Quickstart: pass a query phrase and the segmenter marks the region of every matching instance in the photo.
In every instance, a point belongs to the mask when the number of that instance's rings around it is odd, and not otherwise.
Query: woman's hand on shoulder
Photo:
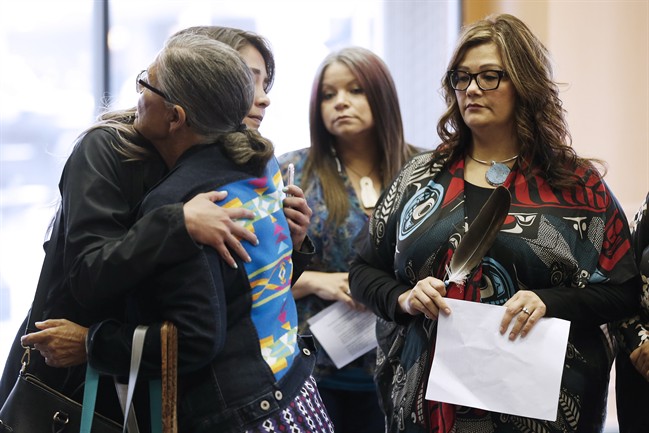
[[[398,299],[398,304],[402,311],[413,316],[423,314],[430,319],[435,319],[439,316],[439,312],[442,311],[446,314],[450,314],[451,311],[444,299],[446,295],[446,287],[443,281],[433,277],[428,277],[418,281],[416,285],[411,289],[401,294]]]
[[[195,242],[213,247],[226,262],[234,268],[238,267],[230,252],[229,248],[245,262],[250,262],[251,259],[240,241],[245,240],[256,246],[258,242],[256,235],[239,224],[234,220],[241,219],[254,219],[254,212],[243,208],[225,208],[215,205],[214,201],[223,200],[227,195],[226,191],[213,191],[199,194],[187,202],[183,207],[186,227],[189,234]]]
[[[21,344],[26,347],[29,346],[33,347],[40,352],[48,366],[61,368],[74,366],[82,364],[87,360],[86,348],[85,343],[88,332],[87,328],[65,319],[50,319],[42,322],[36,322],[35,324],[39,331],[28,334],[21,337]]]
[[[283,190],[287,195],[283,202],[284,206],[284,213],[288,223],[294,250],[299,251],[306,236],[312,214],[312,210],[308,205],[304,193],[301,188],[296,185],[288,185]]]

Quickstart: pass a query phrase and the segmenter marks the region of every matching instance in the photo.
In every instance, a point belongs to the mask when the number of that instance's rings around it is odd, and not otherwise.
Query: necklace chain
[[[349,165],[345,165],[344,167],[349,170],[353,173],[360,178],[367,177],[368,177],[373,174],[376,169],[376,165],[374,165],[372,169],[368,174],[364,176],[355,170],[350,166]],[[343,166],[340,161],[334,148],[332,148],[332,154],[336,162],[338,174],[342,174],[342,170]]]
[[[355,174],[360,178],[365,177],[369,177],[375,171],[376,167],[373,167],[371,171],[366,175],[362,175],[350,166],[346,164],[345,168],[352,171]]]
[[[373,180],[369,177],[376,169],[375,165],[367,176],[362,176],[355,170],[349,166],[344,167],[349,170],[361,179],[359,181],[360,194],[359,199],[361,206],[365,209],[373,209],[375,206],[379,196],[374,188]],[[338,173],[342,176],[343,171],[343,167],[339,158],[338,157],[334,148],[332,148],[332,154],[336,163]],[[350,182],[351,178],[349,178]]]
[[[516,155],[507,159],[500,161],[494,161],[492,160],[491,162],[478,159],[469,154],[468,156],[474,161],[484,165],[489,165],[489,166],[499,163],[497,164],[502,164],[513,161],[513,160],[517,159],[519,155]]]
[[[494,186],[498,186],[504,184],[511,170],[505,163],[513,161],[519,156],[517,155],[512,157],[501,161],[492,161],[490,162],[477,159],[470,155],[468,155],[471,159],[481,164],[489,166],[485,174],[485,179],[488,184]]]

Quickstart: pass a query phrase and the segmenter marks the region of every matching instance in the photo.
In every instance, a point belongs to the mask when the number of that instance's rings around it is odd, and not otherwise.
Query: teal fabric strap
[[[141,360],[147,326],[138,326],[134,332],[133,339],[132,352],[128,387],[126,397],[126,401],[122,403],[125,416],[123,427],[123,433],[126,433],[128,421],[132,418],[128,415],[131,411],[133,394]],[[80,433],[91,433],[92,423],[94,415],[99,376],[98,372],[88,364],[86,366],[86,381],[84,387],[84,392],[81,421]],[[152,427],[152,433],[162,433],[162,415],[161,380],[151,380],[149,384],[151,421]],[[137,424],[129,426],[129,431],[137,430]]]
[[[149,381],[149,393],[151,420],[151,433],[162,433],[162,389],[161,380],[157,379],[153,379]]]
[[[98,380],[99,376],[97,371],[88,364],[87,363],[83,402],[80,429],[80,433],[90,433],[94,414],[98,384]]]

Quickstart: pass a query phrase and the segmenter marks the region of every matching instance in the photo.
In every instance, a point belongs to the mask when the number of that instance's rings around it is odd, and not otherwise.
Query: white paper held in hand
[[[342,302],[338,301],[307,320],[310,326],[310,330],[335,364],[339,369],[376,347],[377,343],[375,331],[376,317],[370,310],[362,311],[355,310]]]
[[[426,392],[426,399],[444,402],[501,413],[554,421],[556,420],[561,381],[570,326],[570,321],[554,318],[541,318],[525,337],[510,342],[507,331],[503,336],[498,331],[506,307],[446,298],[447,303],[453,312],[448,316],[440,315],[437,330],[435,352]]]

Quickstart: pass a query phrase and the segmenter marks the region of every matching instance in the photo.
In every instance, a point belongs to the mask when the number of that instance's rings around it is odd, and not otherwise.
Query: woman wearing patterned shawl
[[[634,262],[626,217],[593,163],[575,154],[546,48],[518,18],[505,14],[487,18],[464,29],[442,84],[448,108],[437,125],[442,142],[435,150],[413,157],[381,198],[371,217],[368,236],[359,241],[359,252],[349,272],[353,297],[371,308],[380,318],[376,328],[379,345],[376,379],[390,432],[601,432],[605,418],[607,388],[614,349],[602,326],[634,313],[638,305],[638,271]],[[505,306],[500,332],[512,340],[526,336],[542,317],[557,317],[571,322],[556,421],[546,421],[424,400],[424,392],[433,355],[437,315],[450,313],[445,297]],[[511,207],[492,247],[461,288],[452,283],[445,289],[446,270],[456,246],[494,188],[503,184],[511,194]],[[520,399],[535,390],[521,389]]]

